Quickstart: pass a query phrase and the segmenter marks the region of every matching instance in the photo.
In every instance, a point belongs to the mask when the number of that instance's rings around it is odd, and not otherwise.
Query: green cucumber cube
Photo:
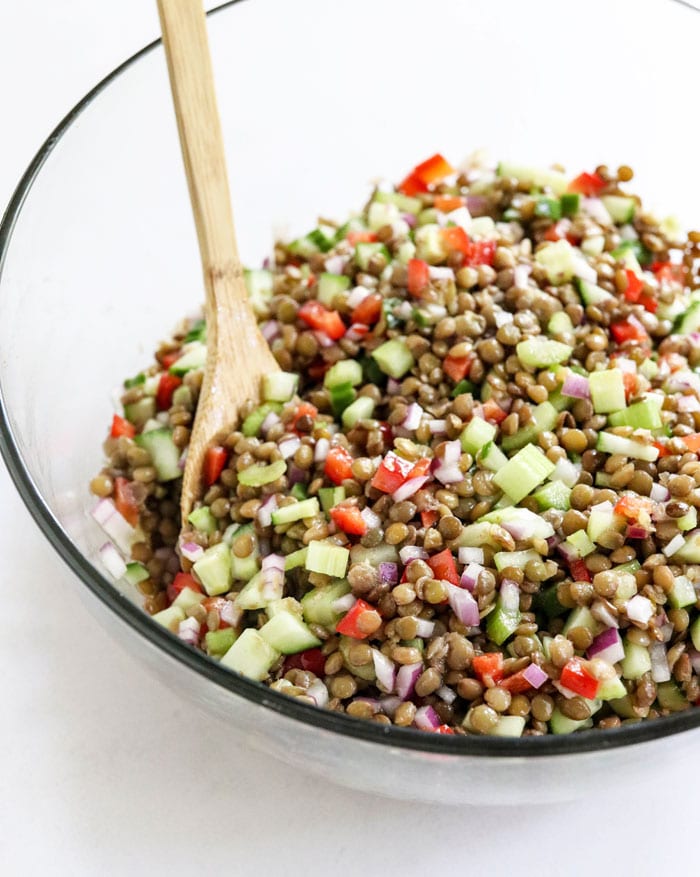
[[[185,616],[184,610],[178,606],[171,605],[171,606],[151,616],[152,620],[164,627],[173,633],[177,633],[180,622],[184,620]]]
[[[493,440],[497,432],[497,427],[483,419],[475,415],[469,422],[460,435],[460,442],[464,451],[475,455],[486,445]]]
[[[346,580],[341,579],[323,587],[317,587],[305,594],[301,601],[304,618],[306,622],[334,628],[338,621],[344,613],[333,610],[333,602],[349,593],[351,589]]]
[[[257,316],[261,317],[266,315],[268,310],[268,304],[273,294],[273,276],[271,271],[264,269],[248,269],[244,271],[244,278],[248,293],[249,300]]]
[[[589,376],[589,384],[592,402],[596,413],[601,414],[619,411],[626,407],[626,400],[623,373],[620,369],[615,368],[592,372]]]
[[[184,376],[187,372],[202,368],[206,365],[207,349],[206,345],[200,342],[192,342],[186,349],[182,356],[177,359],[169,369],[170,373],[177,376]]]
[[[318,279],[317,298],[321,303],[330,308],[334,306],[334,301],[337,296],[348,291],[350,284],[350,278],[346,276],[328,273],[321,273]]]
[[[274,372],[263,377],[263,397],[266,402],[288,402],[296,393],[299,381],[299,374],[291,373],[280,371]]]
[[[294,654],[311,648],[315,648],[321,645],[321,641],[315,637],[305,623],[292,613],[283,611],[273,616],[259,631],[261,637],[274,649],[283,654]]]
[[[188,521],[199,531],[206,534],[211,534],[216,531],[218,524],[217,520],[213,515],[208,506],[201,506],[192,511],[188,517]]]
[[[177,479],[182,477],[183,471],[179,465],[181,451],[173,442],[171,429],[161,428],[159,423],[159,427],[135,436],[134,440],[137,445],[149,451],[151,455],[153,465],[156,471],[157,480],[163,482]]]
[[[247,677],[257,681],[263,681],[269,674],[270,669],[281,656],[257,631],[251,628],[246,628],[221,659],[221,664]]]
[[[237,595],[235,600],[236,606],[245,611],[261,609],[266,608],[268,600],[262,594],[263,583],[262,571],[257,571],[250,579]]]
[[[207,632],[205,636],[205,646],[208,656],[220,658],[229,650],[235,641],[236,637],[235,631],[230,627]]]
[[[357,360],[341,360],[329,368],[324,377],[324,386],[329,389],[348,384],[353,387],[362,384],[363,380],[362,366]]]
[[[213,596],[228,592],[231,588],[232,582],[232,575],[231,552],[229,546],[222,542],[207,549],[202,557],[194,563],[193,568],[194,572],[209,596]]]
[[[651,670],[651,660],[648,648],[629,641],[625,641],[624,646],[625,656],[621,663],[622,677],[626,679],[633,680],[639,679]]]
[[[517,356],[525,367],[534,369],[547,367],[565,362],[569,359],[573,350],[571,346],[544,336],[536,336],[520,342],[516,345]]]
[[[308,518],[314,517],[320,513],[319,501],[315,496],[310,498],[293,504],[282,507],[272,512],[272,523],[275,526],[291,523]]]
[[[384,343],[374,350],[371,355],[383,373],[397,380],[403,377],[415,364],[414,358],[404,340],[396,338]]]
[[[344,577],[347,567],[349,556],[349,550],[332,542],[320,540],[315,540],[309,543],[306,559],[305,566],[308,571],[324,574],[334,578],[340,578]]]
[[[536,487],[548,478],[555,469],[555,465],[534,445],[528,444],[514,455],[494,476],[493,480],[515,503],[519,502]]]
[[[570,545],[577,551],[580,558],[583,558],[590,554],[596,550],[596,546],[593,541],[589,538],[585,530],[581,529],[572,533],[567,537],[566,542]]]
[[[621,225],[631,222],[634,217],[636,209],[636,203],[633,197],[614,195],[602,195],[601,200],[612,219],[616,224]]]
[[[361,421],[371,419],[374,412],[375,404],[374,400],[368,396],[360,396],[345,409],[342,414],[342,424],[345,429],[351,429]]]

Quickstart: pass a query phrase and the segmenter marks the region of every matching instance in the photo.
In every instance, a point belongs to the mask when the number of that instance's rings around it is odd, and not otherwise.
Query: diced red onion
[[[426,705],[418,709],[415,714],[414,723],[417,728],[426,731],[433,731],[437,729],[441,723],[437,714],[432,706]]]
[[[233,600],[225,600],[219,611],[219,616],[221,621],[226,623],[233,628],[237,627],[242,619],[244,612]]]
[[[455,280],[455,273],[452,268],[444,266],[435,266],[431,265],[429,268],[429,278],[436,280]]]
[[[538,689],[549,679],[548,674],[538,665],[534,663],[530,663],[523,671],[523,678],[525,678],[533,688]]]
[[[462,453],[462,447],[459,440],[453,440],[445,443],[443,447],[443,464],[454,464],[459,463]]]
[[[579,559],[579,553],[577,549],[573,547],[570,543],[564,541],[557,545],[557,551],[569,565]]]
[[[401,424],[403,428],[414,431],[420,426],[422,417],[425,413],[421,407],[421,406],[414,402],[407,407],[406,414]]]
[[[674,536],[662,550],[663,554],[667,557],[670,557],[683,547],[685,543],[685,537],[679,533]]]
[[[365,338],[369,332],[369,328],[365,324],[357,323],[353,323],[347,331],[344,336],[347,340],[359,342]]]
[[[562,456],[557,462],[551,477],[552,480],[560,480],[568,487],[573,488],[577,483],[579,479],[581,470],[581,465],[573,462]]]
[[[283,596],[284,586],[284,573],[285,559],[281,555],[269,554],[262,559],[262,584],[261,593],[263,598],[267,601],[279,599]]]
[[[105,532],[113,541],[121,552],[128,555],[135,530],[118,511],[112,501],[108,499],[101,499],[92,511],[92,516]]]
[[[428,421],[428,425],[431,435],[438,435],[445,434],[447,429],[446,424],[446,420],[434,419]]]
[[[607,627],[616,629],[620,626],[617,618],[606,604],[599,600],[595,600],[590,610],[594,611],[594,617]]]
[[[347,297],[347,304],[349,308],[354,309],[370,294],[370,290],[360,284],[351,290]]]
[[[395,503],[401,502],[413,496],[429,479],[429,475],[423,475],[408,479],[392,494],[392,498]]]
[[[466,566],[461,575],[459,586],[473,592],[478,581],[480,575],[484,570],[484,565],[475,562],[471,562]]]
[[[561,684],[558,680],[551,680],[553,685],[562,695],[568,699],[570,699],[577,696],[576,692],[575,692]]]
[[[178,638],[190,645],[195,646],[199,643],[200,623],[195,617],[187,617],[180,622],[178,628]]]
[[[649,647],[649,652],[651,664],[651,678],[656,683],[668,682],[671,678],[671,674],[667,658],[666,647],[664,643],[658,642],[654,642]]]
[[[281,422],[279,415],[272,411],[266,415],[266,416],[262,423],[260,428],[263,435],[266,436],[270,429]]]
[[[308,476],[308,472],[302,469],[292,462],[288,466],[288,471],[287,475],[289,486],[291,487],[298,483],[306,483]]]
[[[337,599],[332,602],[331,607],[334,612],[347,612],[351,610],[357,601],[357,599],[351,592]]]
[[[396,395],[400,393],[401,387],[401,383],[393,378],[389,378],[387,382],[387,395]]]
[[[478,603],[469,591],[451,584],[446,584],[447,589],[448,599],[450,606],[457,617],[463,624],[470,627],[479,625],[480,620]]]
[[[637,594],[627,601],[625,605],[625,610],[628,618],[633,621],[646,626],[654,615],[654,607],[649,599],[641,595]]]
[[[465,478],[464,474],[460,469],[458,464],[454,463],[455,464],[444,464],[435,469],[433,473],[434,477],[443,484],[447,485],[450,484],[461,483]]]
[[[637,367],[635,362],[625,357],[617,357],[615,360],[615,367],[626,373],[635,374],[637,373]]]
[[[324,331],[317,330],[313,333],[317,341],[322,348],[328,348],[334,345],[334,340],[328,336]]]
[[[512,580],[508,579],[503,579],[500,589],[501,606],[505,612],[513,612],[519,610],[520,596],[520,590],[518,584]]]
[[[448,686],[442,686],[434,693],[442,700],[449,705],[453,703],[456,700],[457,696],[456,692]]]
[[[594,511],[604,513],[613,513],[613,504],[608,500],[604,501],[596,504],[591,507],[590,511]]]
[[[539,515],[535,514],[528,509],[517,508],[512,510],[512,514],[507,517],[501,522],[501,526],[516,540],[528,540],[533,538],[537,527],[541,527],[544,523]]]
[[[412,318],[413,312],[413,306],[409,301],[404,301],[395,309],[395,313],[399,319],[406,321]]]
[[[402,564],[406,565],[415,560],[425,560],[428,558],[428,554],[426,550],[419,546],[414,546],[408,545],[401,548],[399,552],[399,556]]]
[[[584,399],[590,399],[590,388],[588,378],[582,375],[573,372],[569,372],[564,381],[561,390],[563,395],[575,398]]]
[[[326,272],[339,275],[342,275],[349,260],[349,256],[335,254],[335,255],[327,257],[324,265]]]
[[[626,532],[626,537],[629,539],[646,539],[649,535],[649,530],[646,528],[637,524],[628,524]]]
[[[528,281],[531,271],[531,267],[528,265],[520,263],[515,266],[514,271],[514,278],[513,280],[514,286],[520,289],[526,289],[528,285]]]
[[[273,494],[267,496],[262,502],[257,513],[257,518],[258,522],[263,529],[272,525],[272,514],[278,507],[278,502],[276,496]]]
[[[396,678],[396,668],[394,662],[385,655],[378,649],[372,648],[372,657],[379,690],[387,694],[391,694],[394,689]]]
[[[688,652],[692,667],[694,672],[698,675],[700,675],[700,652],[692,647]]]
[[[317,678],[306,690],[305,694],[313,698],[317,707],[324,708],[327,706],[329,699],[328,689],[322,680]]]
[[[188,541],[180,544],[180,554],[186,559],[193,563],[200,559],[204,553],[203,547],[193,542]]]
[[[361,516],[369,529],[378,529],[381,524],[381,519],[371,508],[365,507],[361,512]]]
[[[186,463],[189,447],[186,447],[181,454],[177,465],[180,470],[184,471]]]
[[[396,695],[403,701],[408,699],[413,693],[416,681],[423,672],[423,662],[416,662],[418,663],[403,665],[399,668],[396,679]]]
[[[385,714],[392,719],[396,711],[403,701],[403,699],[396,695],[385,695],[377,701],[378,709],[381,708]],[[370,701],[370,698],[355,698],[355,700],[361,700]]]
[[[466,199],[467,203],[466,205],[469,212],[473,217],[483,215],[489,210],[489,200],[486,196],[477,194],[469,194]]]
[[[467,547],[463,546],[458,549],[458,558],[460,563],[464,564],[468,564],[473,562],[483,564],[484,560],[484,552],[482,548],[474,547]]]
[[[624,647],[618,630],[612,627],[610,627],[595,637],[592,642],[586,653],[589,660],[595,657],[601,659],[612,665],[624,659]]]
[[[156,414],[155,418],[160,424],[167,425],[169,422],[169,413],[166,411],[161,411]]]
[[[268,343],[269,343],[279,337],[281,333],[281,328],[279,322],[276,320],[268,320],[261,325],[260,329],[263,336]]]
[[[667,622],[658,628],[661,636],[661,641],[665,643],[669,642],[673,635],[674,631],[674,627],[671,622]]]
[[[410,228],[414,228],[417,222],[417,218],[414,214],[410,213],[401,214],[401,218],[408,224]]]
[[[418,618],[416,621],[416,636],[423,639],[427,639],[433,635],[435,627],[435,622],[430,620]]]
[[[686,395],[677,397],[677,410],[685,413],[700,411],[700,401],[695,395]]]
[[[102,545],[99,550],[99,557],[106,570],[117,580],[123,577],[126,572],[126,564],[121,556],[115,547],[110,541]]]
[[[314,452],[314,462],[322,462],[326,460],[330,449],[330,443],[328,439],[324,437],[322,437],[316,440]]]
[[[284,460],[288,459],[294,455],[301,445],[301,439],[297,436],[292,436],[278,443],[278,449]]]
[[[380,562],[378,566],[378,572],[380,581],[384,584],[394,584],[398,582],[398,567],[396,563],[390,562]]]

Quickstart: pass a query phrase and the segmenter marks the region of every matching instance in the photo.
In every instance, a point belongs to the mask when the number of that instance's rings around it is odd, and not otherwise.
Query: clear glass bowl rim
[[[91,593],[125,623],[161,651],[216,685],[263,707],[305,724],[336,733],[340,744],[344,736],[382,745],[447,756],[516,758],[573,754],[598,751],[655,740],[700,726],[700,709],[690,709],[667,717],[626,725],[616,729],[585,731],[563,736],[548,735],[518,738],[442,735],[388,725],[381,725],[304,704],[227,670],[201,653],[189,648],[167,630],[153,623],[143,610],[126,599],[96,570],[64,534],[34,483],[15,444],[0,382],[0,451],[22,500],[40,529],[60,556]],[[4,262],[24,203],[43,165],[62,136],[100,93],[129,68],[160,45],[161,40],[157,39],[145,46],[119,65],[90,90],[63,118],[41,146],[17,185],[0,223],[0,293]],[[211,16],[238,5],[245,0],[228,0],[206,13]],[[674,1],[691,9],[699,10],[684,0]]]

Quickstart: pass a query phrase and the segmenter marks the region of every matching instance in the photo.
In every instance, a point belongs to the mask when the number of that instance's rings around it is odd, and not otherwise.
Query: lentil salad
[[[282,373],[266,378],[261,399],[248,402],[240,428],[207,454],[204,492],[179,543],[179,481],[206,358],[206,325],[189,319],[143,372],[127,382],[105,446],[108,462],[90,486],[101,499],[94,515],[113,540],[101,552],[106,567],[141,590],[147,611],[191,646],[278,691],[352,716],[442,733],[518,736],[611,727],[688,708],[700,699],[700,626],[696,586],[700,588],[700,460],[699,233],[684,236],[672,220],[658,221],[624,187],[633,172],[602,167],[571,179],[561,171],[473,164],[458,173],[438,154],[415,168],[397,187],[378,187],[362,212],[341,226],[323,219],[311,233],[289,244],[277,243],[271,266],[246,273],[250,296]]]

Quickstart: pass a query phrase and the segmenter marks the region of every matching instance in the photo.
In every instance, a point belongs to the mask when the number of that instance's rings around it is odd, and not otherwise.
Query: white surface
[[[40,873],[82,875],[155,874],[392,874],[400,860],[406,874],[511,873],[510,858],[516,849],[519,875],[553,873],[549,864],[566,855],[561,873],[575,876],[602,867],[610,874],[636,861],[636,874],[669,873],[688,865],[695,820],[695,789],[685,785],[686,765],[679,763],[663,784],[631,800],[611,776],[596,800],[519,811],[424,809],[329,787],[246,750],[240,752],[236,774],[222,774],[216,752],[238,745],[226,727],[191,711],[178,697],[152,680],[97,627],[68,586],[68,573],[38,531],[18,497],[4,468],[0,466],[0,556],[4,557],[0,627],[0,873],[10,876]],[[89,0],[35,0],[31,4],[0,1],[0,76],[3,126],[0,141],[0,203],[5,205],[20,174],[49,130],[95,81],[157,33],[155,3],[148,0],[94,3]]]

